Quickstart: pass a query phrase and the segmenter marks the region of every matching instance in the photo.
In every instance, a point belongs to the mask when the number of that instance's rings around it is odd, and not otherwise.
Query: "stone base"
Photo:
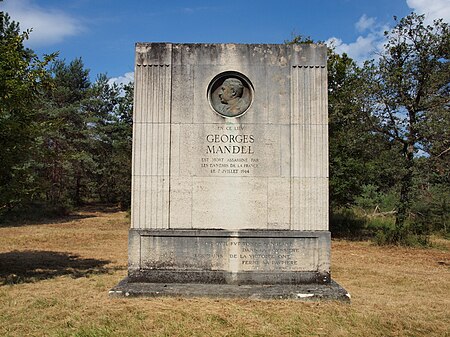
[[[265,285],[243,285],[221,284],[200,284],[190,283],[186,284],[174,283],[141,283],[129,282],[129,278],[125,278],[115,287],[109,291],[109,295],[116,298],[125,297],[171,297],[175,296],[186,297],[236,298],[263,299],[291,299],[305,301],[334,300],[350,303],[350,294],[336,282],[332,280],[327,284]]]
[[[330,280],[330,231],[262,230],[215,230],[131,229],[129,233],[129,255],[128,276],[131,283],[186,283],[244,285],[305,284],[328,284]]]

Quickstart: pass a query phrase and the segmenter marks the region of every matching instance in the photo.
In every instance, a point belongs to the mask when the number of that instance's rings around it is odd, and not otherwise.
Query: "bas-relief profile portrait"
[[[242,77],[241,79],[236,76],[230,75],[225,75],[215,79],[210,86],[209,100],[212,107],[216,112],[225,117],[238,117],[244,113],[250,106],[252,98],[252,93],[248,84]]]

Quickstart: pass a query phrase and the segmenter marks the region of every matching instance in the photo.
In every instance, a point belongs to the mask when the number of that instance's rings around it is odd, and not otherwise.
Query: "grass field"
[[[425,249],[375,246],[368,242],[332,241],[332,277],[352,294],[352,305],[332,302],[314,302],[306,303],[289,300],[269,301],[194,298],[110,299],[107,292],[126,275],[128,222],[124,213],[109,209],[88,208],[57,221],[0,226],[0,336],[440,336],[450,336],[450,242],[435,239],[435,248]]]

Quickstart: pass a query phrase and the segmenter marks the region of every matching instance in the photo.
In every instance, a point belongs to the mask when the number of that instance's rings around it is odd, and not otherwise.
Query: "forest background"
[[[428,26],[422,16],[413,13],[401,19],[395,18],[395,27],[385,33],[386,42],[380,56],[359,65],[344,53],[338,54],[330,47],[328,57],[330,172],[330,226],[333,236],[372,237],[380,244],[428,245],[431,233],[449,237],[450,155],[450,118],[449,109],[450,73],[450,36],[448,24],[441,19]],[[23,44],[32,31],[21,32],[19,25],[4,12],[0,12],[0,149],[0,223],[25,218],[59,216],[88,203],[100,203],[129,209],[131,193],[131,161],[133,84],[121,85],[111,83],[105,74],[99,74],[94,82],[80,57],[69,61],[59,59],[57,53],[40,57]],[[285,43],[321,43],[300,35]]]

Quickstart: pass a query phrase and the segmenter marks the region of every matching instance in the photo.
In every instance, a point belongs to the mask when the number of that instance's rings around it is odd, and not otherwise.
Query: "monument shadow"
[[[107,273],[113,269],[104,267],[112,261],[89,258],[82,258],[78,255],[64,252],[44,251],[37,251],[30,250],[26,251],[16,251],[0,253],[0,284],[14,284],[34,282],[66,275],[76,278],[85,277],[91,275]]]

